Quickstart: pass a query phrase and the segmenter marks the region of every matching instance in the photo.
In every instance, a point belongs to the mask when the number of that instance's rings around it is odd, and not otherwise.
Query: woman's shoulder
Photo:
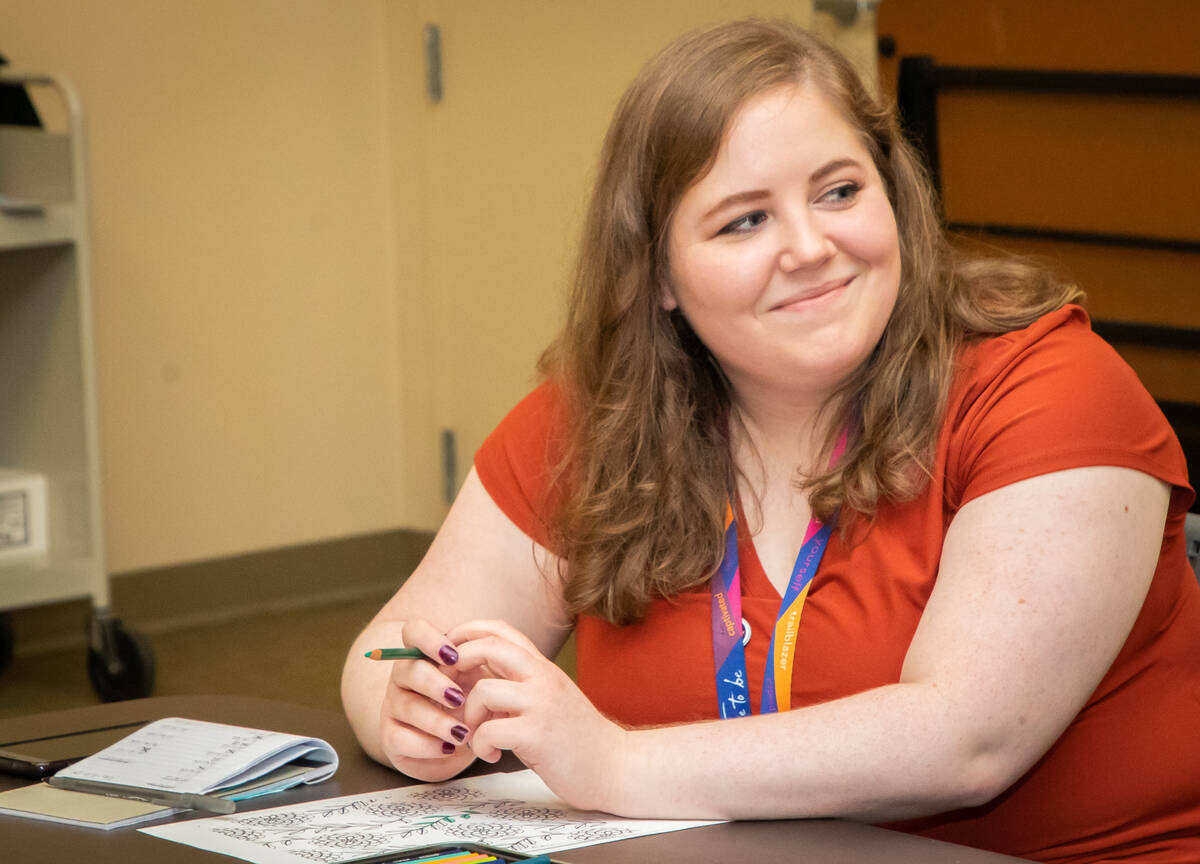
[[[1022,386],[1039,390],[1064,391],[1063,397],[1088,394],[1097,395],[1097,391],[1128,391],[1144,402],[1154,403],[1133,371],[1114,349],[1092,330],[1089,316],[1081,306],[1069,304],[1038,318],[1023,328],[970,341],[960,352],[953,391],[959,402],[970,402],[1000,386]]]
[[[1090,317],[1082,306],[1069,304],[1040,316],[1023,328],[995,335],[978,338],[967,343],[962,352],[959,365],[975,375],[983,375],[1031,353],[1050,354],[1071,350],[1087,343],[1103,341],[1091,330]]]
[[[549,443],[562,441],[568,432],[566,394],[561,382],[552,378],[545,378],[515,404],[500,421],[486,439],[479,452],[485,454],[497,449],[507,452],[522,461],[544,451]]]
[[[481,482],[493,501],[527,534],[543,545],[549,545],[548,525],[553,497],[551,488],[566,448],[569,433],[565,395],[562,385],[554,379],[545,379],[520,400],[497,425],[475,454],[474,465]]]
[[[1092,331],[1087,313],[1079,306],[1069,305],[1040,317],[1024,328],[975,341],[962,350],[944,428],[950,473],[976,492],[1049,471],[1100,464],[1129,467],[1149,473],[1177,487],[1179,501],[1190,495],[1182,449],[1157,404],[1131,368],[1109,344]]]
[[[565,395],[561,383],[555,378],[545,378],[517,402],[501,422],[499,428],[505,424],[537,425],[562,422],[565,403]]]

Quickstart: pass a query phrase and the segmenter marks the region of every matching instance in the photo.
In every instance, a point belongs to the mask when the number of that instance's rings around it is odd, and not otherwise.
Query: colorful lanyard
[[[723,719],[749,715],[748,678],[742,632],[741,595],[736,522],[731,504],[727,506],[725,525],[725,550],[722,562],[711,581],[714,666],[720,715]],[[819,566],[832,531],[832,524],[823,524],[814,518],[809,524],[781,604],[770,643],[761,699],[761,714],[789,710],[797,633],[804,604],[814,575]],[[835,448],[831,463],[836,462],[845,446],[844,432]]]

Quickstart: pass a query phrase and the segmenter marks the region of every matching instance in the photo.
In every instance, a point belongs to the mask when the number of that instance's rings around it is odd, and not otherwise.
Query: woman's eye
[[[752,230],[757,227],[765,221],[767,217],[765,211],[754,211],[724,226],[718,233],[723,234],[744,233]]]
[[[849,182],[835,187],[822,195],[821,200],[836,205],[843,205],[851,203],[856,199],[857,195],[861,190],[860,184]]]

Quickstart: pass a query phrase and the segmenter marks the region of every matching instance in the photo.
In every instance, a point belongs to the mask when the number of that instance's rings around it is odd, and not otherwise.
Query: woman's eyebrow
[[[701,217],[701,221],[706,221],[727,207],[762,200],[769,197],[769,191],[764,189],[753,189],[732,194],[722,199]]]
[[[861,163],[854,159],[847,157],[832,160],[816,170],[810,177],[810,182],[814,183],[819,182],[831,174],[848,167],[853,167],[862,168]]]

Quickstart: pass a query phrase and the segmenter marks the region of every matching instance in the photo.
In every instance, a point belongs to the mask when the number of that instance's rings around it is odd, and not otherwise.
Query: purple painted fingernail
[[[439,657],[445,665],[453,665],[457,663],[459,659],[459,654],[451,645],[443,645],[439,651]]]
[[[451,687],[444,690],[444,699],[453,707],[461,707],[464,702],[465,697],[462,691],[456,688]]]
[[[442,751],[445,755],[449,755],[454,753],[456,748],[453,744],[446,742],[442,742]]]
[[[469,731],[465,726],[457,725],[450,730],[450,734],[459,742],[463,742],[468,735]]]

